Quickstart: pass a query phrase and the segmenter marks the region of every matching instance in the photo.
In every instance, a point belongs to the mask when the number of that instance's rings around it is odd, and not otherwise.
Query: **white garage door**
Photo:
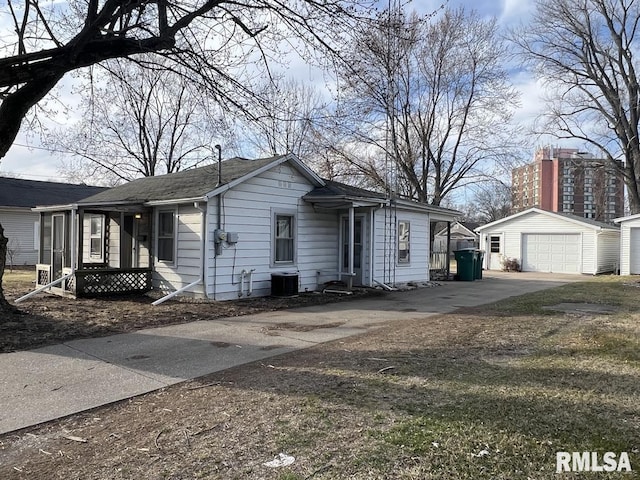
[[[580,265],[581,260],[580,249],[580,234],[523,234],[523,263],[522,267],[523,271],[549,272],[560,273],[580,273],[581,268]]]

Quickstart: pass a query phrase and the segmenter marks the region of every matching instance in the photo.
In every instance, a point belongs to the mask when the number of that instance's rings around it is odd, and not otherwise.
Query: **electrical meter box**
[[[227,240],[227,232],[224,231],[219,229],[216,229],[214,233],[214,239],[215,243],[219,243],[223,242]]]

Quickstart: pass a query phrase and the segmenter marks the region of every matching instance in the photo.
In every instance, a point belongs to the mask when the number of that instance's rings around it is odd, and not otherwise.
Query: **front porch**
[[[151,226],[151,210],[138,205],[106,208],[70,206],[67,211],[41,211],[40,232],[40,261],[36,267],[36,292],[46,290],[59,295],[77,297],[90,297],[145,292],[152,289]]]
[[[85,297],[105,296],[109,295],[135,293],[143,293],[152,290],[152,268],[90,268],[72,271],[67,267],[63,271],[63,280],[58,284],[49,288],[51,292],[62,296]],[[37,264],[36,269],[36,289],[43,288],[53,283],[52,266],[45,264]]]

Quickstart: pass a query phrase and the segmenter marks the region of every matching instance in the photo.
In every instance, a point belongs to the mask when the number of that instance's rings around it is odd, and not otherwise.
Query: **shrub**
[[[521,270],[521,266],[518,259],[514,258],[505,258],[502,263],[503,267],[502,270],[506,272],[520,272]]]

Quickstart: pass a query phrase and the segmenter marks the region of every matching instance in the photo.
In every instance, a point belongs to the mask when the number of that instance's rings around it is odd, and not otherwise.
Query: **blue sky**
[[[59,180],[60,176],[58,172],[60,153],[53,153],[39,147],[37,138],[29,138],[22,132],[14,145],[4,158],[0,160],[0,174],[16,175],[37,180]],[[473,1],[451,0],[447,4],[452,7],[462,5],[468,9],[474,9],[487,16],[497,16],[500,26],[507,27],[522,22],[526,22],[533,4],[533,0],[479,0]],[[527,74],[523,72],[514,72],[513,77],[514,84],[522,93],[522,107],[516,114],[516,120],[520,123],[530,123],[538,112],[541,104],[540,96],[541,88],[537,82]],[[443,2],[428,0],[415,0],[408,4],[408,9],[414,9],[422,13],[430,12],[436,10]],[[77,100],[69,94],[69,89],[63,87],[71,82],[67,78],[59,95],[67,103],[72,104]],[[309,80],[320,83],[322,75],[310,69],[302,74]],[[86,179],[86,183],[91,183],[91,179]],[[0,23],[4,20],[0,16]]]

